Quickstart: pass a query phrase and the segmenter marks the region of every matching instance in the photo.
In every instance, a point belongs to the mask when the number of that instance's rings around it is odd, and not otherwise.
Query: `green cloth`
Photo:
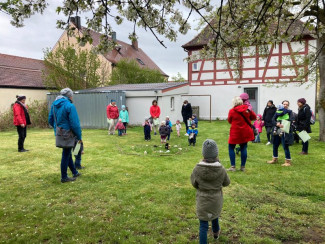
[[[210,221],[215,219],[219,217],[221,213],[223,202],[223,198],[222,187],[228,186],[230,184],[230,180],[228,176],[224,167],[218,162],[211,163],[203,162],[198,163],[193,170],[191,177],[191,182],[193,187],[197,189],[196,195],[196,199],[197,217],[201,220],[206,221]]]
[[[129,123],[129,115],[127,110],[121,110],[119,114],[119,118],[123,120],[121,121],[124,123],[126,123],[124,122]]]
[[[285,120],[289,120],[290,117],[288,112],[287,114],[280,116],[277,117],[277,121]],[[282,111],[276,111],[276,113],[279,113],[277,114],[284,112]]]

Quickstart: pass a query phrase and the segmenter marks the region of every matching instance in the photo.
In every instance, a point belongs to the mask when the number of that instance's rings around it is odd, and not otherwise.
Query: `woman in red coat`
[[[114,135],[115,133],[115,126],[119,117],[119,111],[117,106],[116,105],[116,100],[112,99],[110,104],[106,107],[107,116],[109,127],[108,135]]]
[[[153,100],[152,105],[150,108],[150,114],[153,121],[152,122],[154,130],[154,135],[158,134],[157,133],[158,128],[159,130],[159,122],[160,112],[161,114],[160,108],[157,104],[157,100]]]
[[[17,101],[14,103],[13,108],[13,116],[14,114],[13,122],[16,127],[17,127],[18,137],[18,152],[26,152],[29,150],[24,149],[24,142],[27,135],[27,125],[31,124],[29,115],[28,110],[25,104],[26,100],[26,96],[22,95],[17,95]]]
[[[247,156],[247,143],[255,139],[254,133],[250,125],[252,120],[256,120],[256,114],[251,110],[249,110],[247,105],[244,105],[242,99],[239,97],[235,97],[233,100],[233,108],[229,110],[228,118],[228,122],[231,124],[229,140],[228,142],[229,146],[229,155],[231,163],[231,167],[228,171],[236,171],[235,162],[235,150],[236,144],[240,144],[241,158],[241,166],[240,170],[244,172]]]

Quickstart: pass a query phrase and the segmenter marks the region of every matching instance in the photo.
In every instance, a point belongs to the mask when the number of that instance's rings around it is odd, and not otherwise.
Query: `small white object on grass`
[[[149,146],[147,145],[146,145],[147,147]]]
[[[175,148],[179,146],[175,145],[174,145]]]
[[[144,155],[147,155],[147,151],[144,151]]]
[[[180,150],[182,150],[182,148],[177,148]]]
[[[169,153],[170,151],[171,150],[167,150],[166,153]]]

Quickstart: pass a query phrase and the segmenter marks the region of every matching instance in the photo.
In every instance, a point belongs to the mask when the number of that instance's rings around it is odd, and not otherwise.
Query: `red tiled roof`
[[[148,55],[140,48],[136,49],[131,45],[121,41],[117,40],[118,46],[119,44],[121,48],[118,52],[116,49],[111,51],[110,52],[103,55],[106,59],[112,63],[116,64],[119,61],[124,58],[127,58],[136,60],[139,65],[141,67],[146,67],[152,69],[158,70],[163,75],[167,77],[168,77],[168,75],[162,71]],[[92,30],[90,30],[90,35],[92,36],[93,40],[93,41],[92,45],[97,46],[99,43],[101,34]],[[140,64],[138,60],[136,59],[141,59],[144,64],[145,65]],[[87,29],[84,27],[82,27],[81,31],[85,31]]]
[[[182,46],[182,47],[186,49],[195,47],[200,48],[206,45],[207,45],[210,40],[214,39],[215,35],[212,31],[208,25],[201,31],[201,32],[190,41]],[[300,35],[305,36],[310,36],[314,33],[313,32],[304,27],[304,22],[300,21],[301,20],[296,20],[291,26],[288,31],[288,34],[292,36],[292,37]],[[281,25],[281,30],[285,31],[290,23],[289,21],[288,23]],[[277,24],[273,24],[275,25],[270,26],[269,31],[271,32],[276,30],[277,26]],[[212,25],[216,21],[211,21]]]
[[[45,89],[42,79],[42,71],[46,68],[42,60],[21,57],[3,54],[0,54],[0,87],[13,87],[28,88]]]

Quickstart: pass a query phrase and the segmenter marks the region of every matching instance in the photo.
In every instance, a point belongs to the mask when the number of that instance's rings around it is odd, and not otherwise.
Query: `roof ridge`
[[[43,62],[43,60],[39,59],[32,58],[20,56],[12,55],[8,54],[0,53],[0,57],[1,55],[6,56],[13,57],[23,59],[27,59],[36,61],[40,61]]]

